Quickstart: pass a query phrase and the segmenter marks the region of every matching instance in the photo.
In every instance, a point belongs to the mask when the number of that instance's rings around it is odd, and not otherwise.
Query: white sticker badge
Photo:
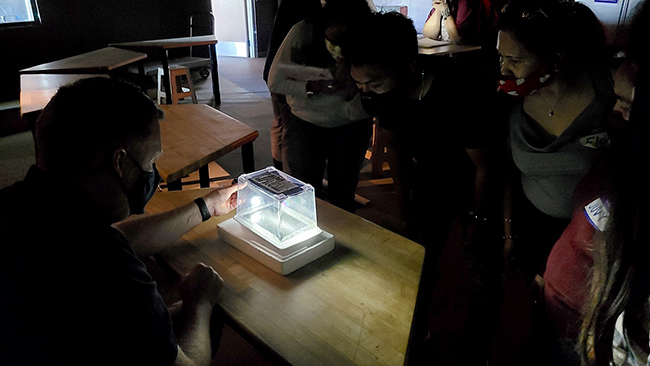
[[[601,232],[605,230],[610,213],[609,201],[602,201],[601,198],[598,198],[592,202],[584,207],[584,211],[592,226]]]
[[[585,136],[580,138],[580,144],[585,147],[594,148],[592,149],[597,149],[609,146],[610,142],[609,136],[608,136],[607,132],[596,133],[591,135]]]

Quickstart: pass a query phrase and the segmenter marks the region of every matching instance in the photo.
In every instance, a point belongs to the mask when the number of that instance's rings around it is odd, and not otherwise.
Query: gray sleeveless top
[[[526,196],[534,206],[544,213],[552,217],[570,219],[573,213],[572,197],[577,184],[591,168],[599,149],[607,146],[608,138],[604,128],[611,109],[611,104],[596,97],[560,136],[550,143],[542,143],[543,137],[536,124],[523,110],[523,101],[514,109],[509,118],[510,146],[512,157],[520,173],[523,190]]]

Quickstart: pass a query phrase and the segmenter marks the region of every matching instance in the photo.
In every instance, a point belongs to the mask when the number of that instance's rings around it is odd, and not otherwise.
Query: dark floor
[[[440,260],[439,277],[431,301],[429,321],[430,339],[414,346],[408,365],[487,365],[485,361],[473,361],[483,348],[490,356],[490,365],[511,365],[511,360],[527,333],[525,311],[527,289],[515,280],[503,281],[509,290],[501,308],[497,308],[496,316],[500,318],[495,340],[481,332],[479,326],[490,308],[489,296],[470,303],[471,279],[467,259],[463,248],[460,226],[458,222],[453,228]],[[271,165],[269,126],[273,117],[269,93],[261,77],[264,59],[255,59],[220,57],[219,62],[222,102],[217,108],[260,131],[260,136],[254,143],[256,169]],[[362,171],[358,194],[368,204],[359,206],[356,214],[392,231],[403,234],[404,223],[397,205],[397,197],[390,176],[390,170],[384,170],[380,177],[371,176],[369,166]],[[30,132],[20,132],[20,122],[12,118],[12,124],[0,123],[0,127],[9,126],[10,133],[0,133],[0,188],[22,178],[28,167],[34,160]],[[226,325],[219,352],[212,365],[261,365],[270,364],[265,358],[231,328]],[[211,175],[235,177],[242,173],[240,153],[234,152],[225,156],[210,166]],[[178,298],[175,289],[176,277],[167,273],[153,262],[147,262],[158,282],[159,289],[167,301],[172,302]],[[199,103],[214,105],[209,78],[203,81],[197,77],[195,84]],[[471,304],[481,315],[478,322],[470,320],[467,315]],[[184,181],[195,179],[192,175]]]

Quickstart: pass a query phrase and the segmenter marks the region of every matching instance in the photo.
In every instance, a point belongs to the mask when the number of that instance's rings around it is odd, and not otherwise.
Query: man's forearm
[[[211,360],[211,349],[210,330],[211,318],[213,307],[206,303],[195,308],[188,308],[184,305],[178,319],[180,322],[176,335],[180,350],[179,357],[185,357],[190,360],[196,365],[209,365]]]
[[[202,222],[202,217],[199,208],[195,202],[191,202],[187,204],[166,212],[154,215],[133,217],[113,225],[126,236],[134,250],[140,255],[148,255],[156,253],[178,240],[179,238]]]

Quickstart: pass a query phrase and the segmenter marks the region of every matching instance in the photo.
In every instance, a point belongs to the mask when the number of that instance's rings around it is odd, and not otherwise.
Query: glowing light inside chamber
[[[258,196],[253,196],[250,201],[252,207],[257,207],[261,206],[263,202],[262,198]]]
[[[261,221],[262,217],[261,213],[259,212],[255,212],[257,213],[253,213],[250,218],[251,222],[255,223],[253,224],[257,224]]]

